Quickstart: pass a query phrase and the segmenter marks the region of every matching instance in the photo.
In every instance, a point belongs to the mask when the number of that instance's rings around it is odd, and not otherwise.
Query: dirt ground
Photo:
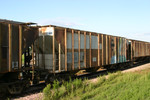
[[[150,69],[150,63],[149,63],[142,65],[132,68],[122,71],[124,73],[129,72],[142,71],[140,70]]]
[[[15,99],[10,99],[13,100],[42,100],[43,96],[43,93],[35,93],[37,94],[33,94],[23,97],[22,97]]]
[[[133,72],[139,71],[143,70],[150,69],[150,63],[145,64],[141,65],[140,65],[132,68],[121,71],[122,73]],[[95,78],[88,81],[95,83],[97,82],[97,78]],[[106,75],[106,77],[105,75],[106,79],[110,76]]]
[[[16,99],[11,99],[14,100],[42,100],[43,96],[43,93],[35,93],[37,94],[32,94],[27,96],[18,98]],[[142,65],[128,69],[122,71],[122,73],[132,72],[139,71],[143,70],[150,69],[150,63],[149,63]],[[95,79],[88,80],[91,82],[97,82],[97,78],[93,78]],[[107,74],[106,79],[108,76]]]

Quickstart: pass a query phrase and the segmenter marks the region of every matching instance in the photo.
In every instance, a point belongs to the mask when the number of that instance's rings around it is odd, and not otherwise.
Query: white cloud
[[[77,27],[82,26],[85,24],[81,24],[78,20],[79,19],[62,18],[56,18],[54,19],[45,19],[38,22],[39,25],[53,25],[66,27],[70,27],[74,28]]]
[[[133,39],[138,40],[150,42],[150,33],[136,33],[134,34],[133,34],[130,36],[127,37]]]

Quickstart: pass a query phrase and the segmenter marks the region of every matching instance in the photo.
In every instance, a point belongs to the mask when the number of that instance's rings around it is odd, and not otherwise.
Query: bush
[[[51,97],[51,92],[50,88],[51,90],[51,85],[49,83],[43,90],[44,98],[45,100],[49,100]]]
[[[81,87],[82,87],[83,83],[82,85],[82,80],[80,79],[76,79],[72,82],[73,88],[74,86],[76,90],[77,89]]]
[[[72,94],[75,95],[74,91],[80,88],[81,88],[83,92],[83,89],[84,91],[85,85],[83,85],[83,83],[81,79],[79,79],[71,80],[71,77],[68,83],[68,81],[64,81],[62,85],[60,86],[59,82],[58,81],[54,81],[53,85],[52,83],[53,88],[52,89],[50,84],[49,84],[45,87],[43,91],[44,95],[44,99],[47,100],[55,100],[60,99],[60,97]]]
[[[59,88],[59,81],[55,80],[54,81],[53,86],[53,90],[55,90]]]

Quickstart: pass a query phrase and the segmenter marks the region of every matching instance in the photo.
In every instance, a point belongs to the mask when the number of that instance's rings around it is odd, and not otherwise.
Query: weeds
[[[139,73],[133,72],[135,73],[126,73],[122,74],[121,72],[113,73],[109,73],[109,78],[108,76],[107,80],[105,76],[102,76],[98,77],[98,79],[97,83],[90,83],[86,78],[85,80],[77,79],[71,80],[71,77],[69,81],[64,81],[62,85],[61,84],[60,86],[58,81],[55,81],[51,88],[51,85],[47,85],[47,86],[43,91],[45,99],[46,100],[71,100],[69,99],[76,100],[74,99],[82,100],[86,100],[90,99],[95,100],[145,100],[145,99],[149,100],[150,98],[150,73],[149,73],[150,71],[143,71]]]
[[[44,97],[44,99],[47,100],[51,98],[51,85],[49,83],[44,89],[43,91],[45,99]]]
[[[81,79],[70,80],[72,79],[70,78],[69,82],[65,81],[64,81],[62,85],[60,86],[58,81],[54,81],[53,85],[52,83],[53,88],[52,89],[50,84],[48,84],[46,88],[45,87],[43,91],[44,95],[45,98],[43,99],[48,100],[55,100],[60,99],[61,96],[71,95],[75,96],[77,92],[75,94],[74,91],[80,88],[83,93],[85,86],[81,84],[83,83]]]

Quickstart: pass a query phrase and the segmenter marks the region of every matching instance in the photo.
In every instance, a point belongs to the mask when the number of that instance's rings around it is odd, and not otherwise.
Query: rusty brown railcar
[[[11,93],[19,92],[21,90],[17,89],[19,90],[13,88],[19,88],[19,86],[22,88],[20,83],[17,82],[20,81],[26,76],[23,76],[26,69],[31,69],[32,71],[32,66],[26,66],[26,62],[27,63],[32,60],[28,60],[31,58],[33,58],[28,54],[29,55],[24,58],[21,56],[24,55],[28,52],[26,52],[31,46],[38,35],[38,30],[35,26],[34,28],[29,26],[27,23],[18,22],[5,20],[0,20],[0,87],[2,91],[2,87],[9,91]],[[22,80],[21,84],[23,82]],[[16,86],[14,85],[17,84]]]
[[[139,41],[135,41],[122,37],[112,36],[100,33],[86,31],[68,28],[50,25],[48,26],[43,26],[39,27],[39,36],[38,40],[35,41],[35,45],[34,50],[36,56],[35,61],[35,68],[41,68],[39,69],[49,70],[50,74],[51,73],[72,72],[76,72],[82,69],[93,71],[103,66],[103,67],[110,68],[117,64],[128,63],[132,62],[134,58],[135,59],[136,55],[135,55],[138,51],[133,49],[137,49],[137,47],[133,45],[135,44]],[[140,42],[143,46],[143,50],[142,48],[140,52],[143,54],[137,56],[137,58],[144,57],[147,55],[148,58],[149,56],[149,44],[150,43]]]
[[[150,53],[150,43],[148,42],[133,40],[132,41],[132,51],[133,49],[132,54],[132,60],[137,62],[138,60],[138,62],[141,61],[149,59]]]

